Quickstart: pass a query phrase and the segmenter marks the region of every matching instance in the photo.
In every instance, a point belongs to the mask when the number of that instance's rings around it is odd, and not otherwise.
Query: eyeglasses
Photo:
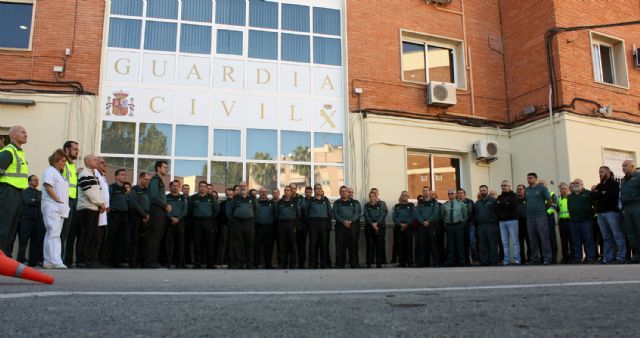
[[[501,185],[501,187],[509,187],[509,185]]]
[[[455,193],[448,193],[448,195],[455,195]]]

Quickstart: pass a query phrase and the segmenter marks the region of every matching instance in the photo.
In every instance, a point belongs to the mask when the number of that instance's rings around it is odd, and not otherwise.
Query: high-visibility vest
[[[547,213],[550,215],[552,215],[555,211],[556,213],[556,209],[553,205],[547,209]],[[555,194],[554,192],[550,192],[550,198],[553,202],[553,198]]]
[[[63,175],[69,184],[69,198],[76,199],[77,197],[77,171],[75,163],[69,163],[68,161],[63,169]]]
[[[568,198],[566,197],[560,197],[558,200],[559,211],[559,215],[558,213],[560,219],[569,219],[570,217],[568,206]]]
[[[12,186],[18,189],[24,189],[28,188],[28,163],[25,158],[23,150],[19,150],[14,144],[9,144],[3,148],[0,152],[8,151],[12,156],[12,161],[8,168],[5,169],[4,172],[0,172],[0,183],[4,183]]]

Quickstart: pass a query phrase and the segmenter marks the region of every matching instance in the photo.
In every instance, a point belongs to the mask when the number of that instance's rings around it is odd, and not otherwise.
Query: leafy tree
[[[102,127],[102,136],[101,151],[102,153],[123,154],[134,154],[135,123],[121,122],[104,121]]]
[[[139,154],[154,155],[170,155],[168,150],[169,138],[154,124],[140,124],[140,128],[139,147],[138,152]]]

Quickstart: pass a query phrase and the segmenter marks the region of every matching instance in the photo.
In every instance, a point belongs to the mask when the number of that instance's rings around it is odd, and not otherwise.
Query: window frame
[[[29,38],[28,48],[24,48],[4,47],[0,46],[0,50],[15,51],[32,51],[33,49],[34,32],[35,20],[35,16],[37,8],[37,0],[1,0],[0,2],[10,3],[25,4],[32,4],[32,11],[31,24],[29,28],[30,29]]]
[[[457,159],[459,162],[458,174],[459,180],[457,188],[464,188],[465,179],[463,166],[464,162],[464,155],[458,153],[438,152],[425,149],[421,149],[405,147],[404,157],[405,173],[405,190],[409,191],[409,179],[407,163],[409,154],[419,154],[425,156],[429,156],[429,160],[428,174],[420,174],[421,176],[427,175],[428,180],[423,182],[433,191],[435,186],[437,185],[435,178],[436,174],[434,170],[434,157],[445,157]],[[410,196],[410,201],[416,202],[415,196]],[[446,200],[446,197],[438,196],[440,201]]]
[[[630,89],[625,42],[623,39],[591,30],[589,33],[589,38],[593,79],[593,83],[625,89]],[[611,52],[612,77],[614,83],[609,83],[604,81],[600,46],[605,46],[610,48]],[[598,77],[598,71],[596,67],[599,67],[600,80]]]
[[[467,90],[466,63],[466,48],[464,40],[461,40],[448,37],[406,30],[400,29],[400,36],[399,52],[400,56],[400,73],[402,82],[424,85],[428,85],[430,81],[429,72],[428,46],[443,48],[452,50],[454,63],[452,64],[454,79],[453,84],[460,90]],[[415,44],[423,45],[425,58],[425,74],[426,82],[414,81],[404,78],[404,66],[402,59],[404,55],[402,46],[404,42]]]

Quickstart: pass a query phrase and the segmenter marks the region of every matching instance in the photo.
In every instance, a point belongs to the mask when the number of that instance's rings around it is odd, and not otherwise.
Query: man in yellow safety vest
[[[79,227],[77,223],[72,221],[76,210],[78,193],[77,192],[77,172],[76,163],[79,153],[79,146],[77,142],[73,141],[66,141],[63,146],[63,150],[68,158],[62,173],[69,184],[69,209],[70,207],[69,217],[65,219],[61,235],[62,252],[61,254],[65,265],[72,267],[74,254],[76,243],[79,239]]]

